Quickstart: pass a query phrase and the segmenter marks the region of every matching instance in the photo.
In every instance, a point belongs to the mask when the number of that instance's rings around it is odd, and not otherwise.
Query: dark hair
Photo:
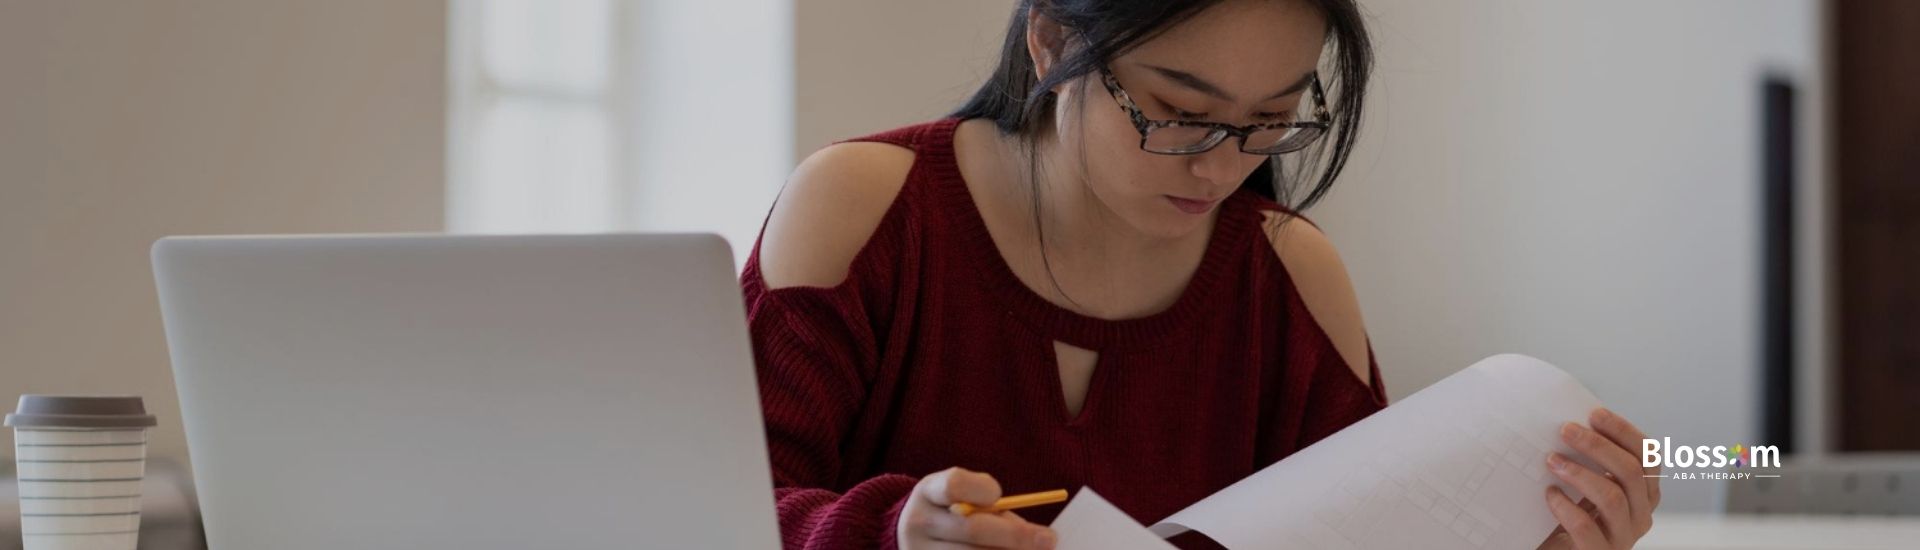
[[[1108,62],[1213,5],[1221,0],[1021,0],[1013,11],[998,65],[989,79],[951,117],[991,119],[1003,134],[1021,136],[1032,153],[1034,137],[1053,112],[1057,98],[1050,90],[1061,84],[1092,73]],[[1327,38],[1333,49],[1330,71],[1322,73],[1334,124],[1328,135],[1309,148],[1296,153],[1292,174],[1283,169],[1280,156],[1261,164],[1240,186],[1296,210],[1304,210],[1321,199],[1345,165],[1356,140],[1364,94],[1372,64],[1371,45],[1355,0],[1303,0],[1317,6],[1327,21]],[[1082,47],[1064,49],[1043,80],[1036,81],[1035,68],[1027,47],[1028,15],[1032,9],[1056,23]],[[1293,202],[1294,182],[1316,165],[1321,168],[1317,180],[1303,198]]]

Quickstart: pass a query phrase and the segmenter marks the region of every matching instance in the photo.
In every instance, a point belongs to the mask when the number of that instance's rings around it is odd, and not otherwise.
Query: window
[[[785,1],[709,2],[634,2],[610,0],[456,0],[450,4],[448,231],[458,233],[717,232],[732,242],[737,262],[743,260],[792,161],[791,6]]]

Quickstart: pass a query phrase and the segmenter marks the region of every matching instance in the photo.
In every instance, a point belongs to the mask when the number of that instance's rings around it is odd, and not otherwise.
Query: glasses
[[[1141,135],[1141,149],[1152,153],[1174,155],[1191,155],[1209,151],[1230,137],[1239,137],[1241,152],[1259,155],[1275,155],[1298,151],[1323,135],[1330,127],[1330,116],[1326,108],[1323,89],[1317,73],[1311,78],[1310,88],[1313,105],[1313,120],[1279,122],[1241,126],[1214,122],[1186,120],[1153,120],[1148,118],[1121,86],[1110,71],[1102,69],[1104,84]]]

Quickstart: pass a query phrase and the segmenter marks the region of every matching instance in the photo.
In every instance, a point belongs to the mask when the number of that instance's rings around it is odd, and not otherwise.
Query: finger
[[[1557,453],[1551,453],[1548,460],[1549,468],[1560,478],[1585,495],[1587,499],[1592,501],[1599,513],[1599,520],[1610,540],[1633,540],[1637,528],[1625,493],[1618,482],[1610,479]],[[1568,531],[1573,532],[1572,526],[1568,526]]]
[[[1601,408],[1595,410],[1590,416],[1590,424],[1594,430],[1615,443],[1625,449],[1639,449],[1648,436],[1630,421],[1609,409]],[[1647,473],[1659,474],[1661,466],[1657,464],[1650,467],[1645,467]]]
[[[1631,452],[1641,446],[1648,437],[1643,431],[1624,417],[1606,408],[1595,409],[1590,419],[1590,425],[1603,435]],[[1657,477],[1643,477],[1648,487],[1647,498],[1650,507],[1657,507],[1660,500],[1660,476],[1663,466],[1657,463],[1651,467],[1642,466],[1645,475]]]
[[[1662,497],[1661,484],[1662,477],[1658,477],[1660,474],[1652,474],[1657,477],[1651,477],[1643,478],[1647,481],[1649,506],[1656,509],[1659,505]],[[1655,471],[1659,471],[1656,467]]]
[[[1001,497],[1001,489],[997,481],[989,475],[956,467],[933,474],[921,484],[923,500],[934,506],[944,508],[955,503],[964,502],[979,506],[988,506]]]
[[[1652,507],[1647,492],[1646,475],[1638,458],[1612,440],[1596,431],[1568,422],[1563,428],[1563,438],[1571,446],[1596,462],[1611,476],[1610,482],[1624,490],[1629,514],[1623,518],[1631,521],[1629,532],[1638,533],[1642,531],[1641,526],[1650,524]]]
[[[1050,529],[997,514],[975,514],[967,516],[946,513],[936,515],[929,524],[928,535],[935,540],[969,544],[990,548],[1026,549],[1051,548],[1054,535]]]
[[[1043,526],[1029,522],[1012,510],[1000,511],[1001,515],[1018,524],[1028,525],[1038,529],[1041,533],[1036,536],[1036,547],[1045,550],[1050,550],[1057,545],[1057,533],[1048,526]]]
[[[1601,550],[1610,546],[1596,519],[1575,504],[1565,493],[1555,486],[1548,486],[1546,498],[1550,511],[1573,542],[1574,547],[1586,550]]]
[[[939,516],[948,514],[928,504],[925,509],[905,511],[902,516],[903,533],[900,546],[904,548],[950,550],[976,548],[972,545],[938,540],[933,539],[931,534],[936,524],[945,521]]]
[[[1542,543],[1541,548],[1570,548],[1574,547],[1572,539],[1563,526],[1556,525],[1554,530],[1550,533],[1545,542]],[[1583,499],[1578,502],[1578,506],[1592,517],[1597,518],[1598,513],[1594,504],[1589,500]]]

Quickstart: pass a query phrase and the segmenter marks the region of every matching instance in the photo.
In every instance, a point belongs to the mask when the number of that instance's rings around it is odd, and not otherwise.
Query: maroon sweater
[[[786,548],[893,548],[897,517],[918,477],[954,466],[993,474],[1007,494],[1089,486],[1141,523],[1152,523],[1376,411],[1386,404],[1376,365],[1368,382],[1356,377],[1308,312],[1261,226],[1263,211],[1283,208],[1243,189],[1222,202],[1201,264],[1181,296],[1167,310],[1144,318],[1103,321],[1056,306],[1025,286],[999,256],[955,162],[952,137],[959,121],[947,118],[852,140],[892,143],[917,152],[902,191],[852,263],[846,280],[835,286],[768,289],[759,270],[757,245],[742,274],[774,479],[780,528]],[[1069,416],[1051,343],[1056,340],[1099,353],[1081,413]],[[1030,521],[1049,524],[1065,505],[1057,504],[1020,511]]]

